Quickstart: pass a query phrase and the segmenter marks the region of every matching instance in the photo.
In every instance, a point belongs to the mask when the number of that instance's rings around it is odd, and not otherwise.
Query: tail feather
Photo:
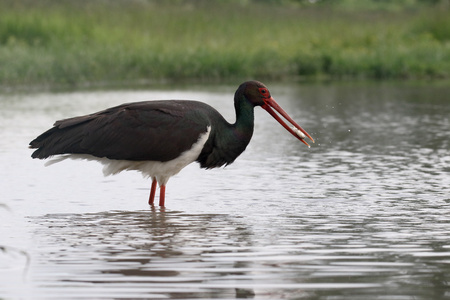
[[[44,159],[50,157],[54,155],[70,153],[79,153],[81,150],[79,146],[81,141],[81,136],[79,131],[77,135],[77,130],[70,130],[70,127],[68,128],[61,129],[57,127],[53,127],[39,136],[37,138],[30,142],[29,147],[32,149],[36,149],[31,156],[33,158]],[[66,138],[69,136],[71,138]]]
[[[65,119],[56,121],[53,127],[46,131],[29,143],[29,148],[36,149],[31,156],[33,158],[44,159],[54,155],[62,154],[75,153],[73,154],[83,153],[80,144],[83,138],[83,132],[84,130],[83,125],[96,118],[96,114],[92,114],[84,116]]]

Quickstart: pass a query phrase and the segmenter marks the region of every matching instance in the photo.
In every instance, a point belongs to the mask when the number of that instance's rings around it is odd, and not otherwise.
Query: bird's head
[[[304,140],[307,136],[314,144],[314,139],[299,125],[282,109],[272,97],[269,90],[263,83],[256,81],[247,81],[240,85],[236,92],[235,99],[239,99],[242,95],[255,106],[260,106],[264,109],[284,127],[288,131],[302,142],[309,147],[309,144]],[[293,125],[291,128],[286,122],[281,119],[280,115],[287,121]]]

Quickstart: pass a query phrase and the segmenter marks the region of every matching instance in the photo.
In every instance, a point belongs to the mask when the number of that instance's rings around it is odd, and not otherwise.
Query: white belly
[[[125,170],[134,170],[139,171],[146,177],[156,178],[160,186],[166,184],[170,177],[180,172],[183,168],[197,159],[201,152],[205,143],[208,140],[210,132],[210,127],[208,127],[206,132],[200,135],[198,140],[192,145],[191,149],[184,152],[178,157],[172,160],[164,162],[156,161],[141,161],[117,160],[105,158],[101,158],[85,154],[67,154],[51,160],[46,163],[46,166],[59,162],[68,158],[73,159],[82,159],[98,161],[104,165],[103,172],[105,176],[113,175]]]

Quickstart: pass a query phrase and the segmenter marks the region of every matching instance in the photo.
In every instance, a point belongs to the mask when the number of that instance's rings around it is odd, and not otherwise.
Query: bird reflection
[[[251,262],[236,261],[230,253],[246,251],[252,246],[252,231],[244,224],[229,215],[221,214],[188,214],[183,212],[167,210],[161,207],[151,207],[150,211],[141,211],[125,212],[121,211],[86,214],[54,214],[36,218],[35,221],[42,225],[36,234],[48,236],[43,246],[51,248],[45,253],[52,253],[51,257],[47,257],[46,264],[50,264],[53,270],[64,269],[65,275],[58,274],[53,280],[77,285],[84,282],[94,286],[118,286],[131,292],[138,286],[150,294],[173,298],[222,297],[251,298],[255,295],[254,291],[239,284],[239,277],[245,277],[247,284]],[[79,264],[87,267],[80,271]]]

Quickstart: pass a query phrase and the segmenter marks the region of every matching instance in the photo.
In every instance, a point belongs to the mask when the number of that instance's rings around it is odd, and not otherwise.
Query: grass
[[[392,11],[337,9],[326,5],[272,4],[259,4],[234,1],[102,1],[2,0],[0,4],[0,85],[78,84],[174,80],[202,80],[215,81],[242,78],[276,79],[292,77],[325,78],[450,78],[450,20],[447,7],[396,9]]]

